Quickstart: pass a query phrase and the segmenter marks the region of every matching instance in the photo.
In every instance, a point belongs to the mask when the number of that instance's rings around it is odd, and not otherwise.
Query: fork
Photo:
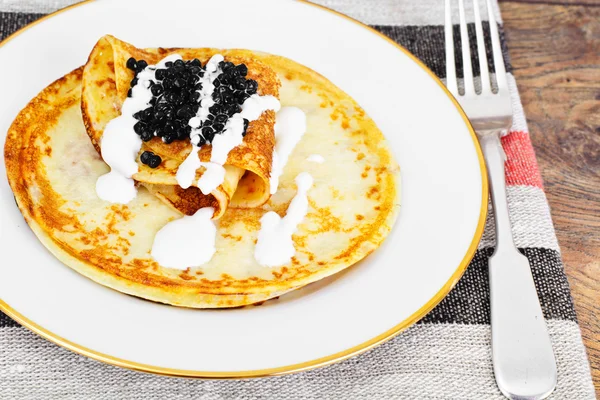
[[[495,219],[496,243],[495,250],[489,261],[489,272],[493,367],[497,384],[502,393],[510,399],[543,399],[549,396],[556,386],[557,374],[556,363],[529,263],[526,257],[519,252],[513,240],[507,201],[504,165],[506,157],[501,146],[500,135],[508,130],[512,123],[512,108],[498,31],[490,0],[486,0],[496,81],[497,91],[492,90],[485,47],[479,4],[478,0],[473,0],[474,17],[481,81],[481,89],[478,94],[475,89],[465,11],[464,0],[458,0],[461,44],[464,76],[464,95],[459,93],[455,64],[454,47],[450,0],[445,0],[446,86],[463,108],[478,136],[486,162],[490,183],[491,196]]]

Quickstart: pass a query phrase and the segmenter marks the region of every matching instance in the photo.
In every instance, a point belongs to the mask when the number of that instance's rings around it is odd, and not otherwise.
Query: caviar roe
[[[180,140],[189,140],[191,129],[188,121],[196,115],[200,106],[199,99],[202,85],[199,81],[205,72],[205,66],[197,59],[184,61],[180,60],[165,63],[165,68],[156,68],[155,73],[156,82],[150,81],[150,89],[152,96],[149,107],[133,115],[137,121],[133,128],[143,141],[148,141],[156,136],[161,138],[163,142],[168,144]],[[247,79],[248,67],[244,64],[236,65],[226,60],[218,64],[222,72],[213,83],[215,87],[212,96],[214,103],[209,109],[209,114],[206,120],[202,122],[199,128],[201,134],[198,146],[212,142],[215,136],[222,133],[229,118],[242,110],[241,106],[246,99],[257,92],[258,84],[255,80]],[[136,73],[130,84],[129,97],[133,88],[138,82],[138,74],[149,65],[145,60],[137,60],[131,56],[126,63],[127,68]],[[155,169],[162,160],[151,152],[143,152],[141,162]],[[242,135],[245,136],[249,123],[248,119],[244,119],[244,129]]]

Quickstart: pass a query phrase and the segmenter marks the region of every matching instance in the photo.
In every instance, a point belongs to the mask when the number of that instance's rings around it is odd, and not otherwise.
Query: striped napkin
[[[338,364],[312,371],[287,376],[244,381],[205,381],[168,378],[121,369],[79,356],[42,339],[0,313],[0,399],[196,399],[322,399],[503,399],[495,383],[491,362],[490,319],[487,262],[495,243],[493,225],[491,218],[478,251],[462,279],[446,299],[420,322],[394,339],[364,354]],[[547,203],[514,78],[509,72],[508,80],[513,102],[514,124],[502,141],[508,160],[506,167],[508,197],[515,241],[530,262],[558,363],[558,386],[552,398],[574,400],[595,398],[590,372]],[[406,47],[443,79],[445,74],[444,31],[444,8],[442,0],[318,0],[321,4],[342,12],[374,27]],[[70,0],[0,0],[0,37],[4,37],[45,14],[74,2]],[[473,26],[470,26],[471,43],[475,43]],[[501,15],[494,1],[498,22]]]

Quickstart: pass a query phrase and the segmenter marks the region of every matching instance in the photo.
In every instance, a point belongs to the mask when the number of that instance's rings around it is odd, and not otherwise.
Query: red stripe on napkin
[[[543,183],[536,159],[534,150],[528,133],[523,131],[513,131],[502,138],[502,145],[507,156],[507,160],[505,168],[506,176],[506,181],[508,185],[522,185],[533,186],[543,188]]]

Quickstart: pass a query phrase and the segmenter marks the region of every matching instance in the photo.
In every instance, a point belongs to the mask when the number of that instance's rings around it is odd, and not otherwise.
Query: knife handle
[[[489,261],[490,295],[493,365],[497,383],[503,394],[510,399],[543,399],[549,396],[555,388],[557,379],[557,368],[552,346],[543,315],[528,259],[518,251],[513,240],[507,202],[504,166],[505,158],[498,134],[483,136],[481,142],[487,165],[490,181],[491,195],[494,211],[497,243],[494,253]]]

